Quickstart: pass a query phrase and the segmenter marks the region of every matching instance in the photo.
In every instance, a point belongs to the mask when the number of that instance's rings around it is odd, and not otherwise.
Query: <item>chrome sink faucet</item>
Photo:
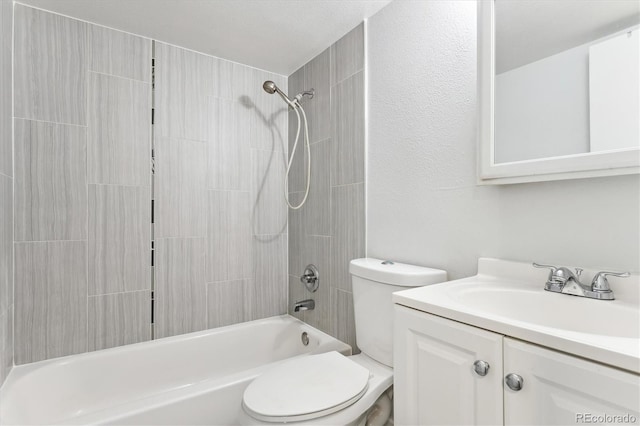
[[[583,271],[581,268],[575,268],[575,273],[565,267],[558,267],[551,265],[545,265],[533,263],[533,266],[537,268],[549,268],[550,272],[545,286],[545,290],[565,294],[596,299],[603,300],[615,300],[614,294],[608,283],[607,276],[627,277],[631,276],[629,272],[612,272],[602,271],[597,273],[594,277],[590,285],[585,285],[580,282],[580,277]]]

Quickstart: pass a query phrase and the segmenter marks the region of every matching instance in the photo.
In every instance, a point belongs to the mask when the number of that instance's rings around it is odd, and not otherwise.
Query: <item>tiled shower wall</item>
[[[151,41],[17,4],[14,10],[14,74],[15,228],[15,363],[20,364],[150,339],[151,252],[150,221],[151,189]]]
[[[14,37],[15,263],[15,364],[19,364],[148,340],[286,312],[286,212],[281,201],[287,116],[280,102],[261,91],[261,79],[272,79],[284,87],[286,78],[156,42],[155,55],[155,95],[152,90],[153,41],[16,4]],[[152,179],[152,154],[156,173]],[[156,121],[152,127],[152,106]]]
[[[155,174],[155,318],[154,333],[157,338],[286,313],[287,212],[282,195],[286,152],[287,110],[281,99],[262,91],[262,81],[271,80],[285,88],[287,78],[217,58],[161,43],[155,43],[155,109],[154,142]]]
[[[13,366],[13,312],[14,308],[13,285],[13,200],[12,127],[12,87],[11,64],[12,16],[12,0],[0,0],[0,147],[0,386]]]
[[[289,93],[293,95],[305,89],[315,88],[315,98],[302,102],[309,119],[312,162],[310,194],[306,204],[299,210],[289,210],[289,309],[291,314],[351,345],[356,350],[352,289],[348,267],[350,259],[365,257],[365,215],[364,54],[364,24],[361,24],[289,77]],[[289,182],[292,202],[299,202],[304,194],[306,171],[301,141]],[[298,279],[307,264],[313,264],[319,268],[320,286],[316,293],[309,293]],[[312,297],[316,303],[315,310],[293,313],[293,302]],[[289,113],[289,145],[291,149],[295,137],[297,120],[294,114]]]

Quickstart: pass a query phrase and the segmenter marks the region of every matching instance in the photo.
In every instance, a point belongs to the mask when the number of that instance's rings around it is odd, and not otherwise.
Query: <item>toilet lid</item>
[[[367,391],[369,373],[367,369],[335,351],[326,353],[298,358],[284,362],[256,378],[245,390],[243,398],[243,407],[248,414],[257,419],[269,422],[281,422],[309,420],[336,412],[356,402]]]

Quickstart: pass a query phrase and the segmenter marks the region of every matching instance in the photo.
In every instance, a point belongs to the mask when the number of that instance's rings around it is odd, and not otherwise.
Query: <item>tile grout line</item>
[[[57,122],[44,120],[32,119],[33,118],[18,117],[14,116],[13,119],[14,120],[30,121],[38,123],[43,123],[50,124],[58,126],[69,126],[78,127],[86,129],[88,129],[88,125],[75,124],[71,123]]]

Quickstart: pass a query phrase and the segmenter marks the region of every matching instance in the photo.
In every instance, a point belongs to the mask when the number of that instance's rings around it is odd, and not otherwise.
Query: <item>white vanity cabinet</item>
[[[520,425],[524,424],[549,425],[589,423],[587,416],[620,415],[635,416],[636,422],[640,419],[640,376],[632,373],[514,339],[493,332],[395,304],[394,377],[395,423],[399,425],[490,424]],[[522,389],[515,391],[510,389],[504,379],[509,374],[519,375],[522,380]],[[485,376],[478,374],[473,366],[477,360],[490,364]],[[616,423],[610,417],[599,423]],[[513,376],[512,385],[517,385],[517,377]]]
[[[401,306],[395,304],[394,373],[394,423],[400,425],[462,425],[481,424],[494,425],[503,423],[502,372],[502,335]],[[489,371],[478,374],[474,370],[474,361],[483,361],[489,364]]]
[[[504,385],[504,423],[508,425],[559,425],[596,423],[605,424],[636,424],[640,419],[640,376],[635,374],[517,340],[504,337],[504,375],[511,373],[521,375],[524,381],[521,391],[513,391]],[[614,416],[626,416],[634,416],[637,421],[623,420],[615,421]],[[587,416],[604,416],[611,416],[600,421],[589,420]]]

